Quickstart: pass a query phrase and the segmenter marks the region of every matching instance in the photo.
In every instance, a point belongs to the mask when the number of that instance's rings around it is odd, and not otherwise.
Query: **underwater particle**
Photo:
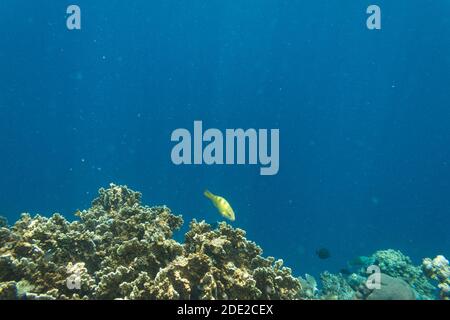
[[[378,206],[380,203],[380,199],[376,196],[372,196],[371,198],[371,202],[374,206]]]
[[[214,205],[218,210],[223,217],[228,219],[231,221],[235,221],[235,214],[231,206],[228,202],[227,200],[222,197],[213,194],[209,191],[207,189],[204,193],[205,196],[211,200]]]
[[[82,81],[84,77],[82,71],[77,71],[71,74],[70,75],[70,79],[73,80],[78,81]]]
[[[316,251],[316,255],[321,259],[327,259],[331,257],[330,251],[326,248],[321,248],[317,250]]]

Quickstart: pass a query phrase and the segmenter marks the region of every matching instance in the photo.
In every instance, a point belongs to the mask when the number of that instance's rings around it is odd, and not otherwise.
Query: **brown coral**
[[[184,245],[172,239],[173,234],[183,223],[181,216],[174,215],[168,207],[149,207],[141,205],[141,194],[126,187],[111,184],[109,189],[100,189],[98,198],[94,200],[90,209],[77,212],[78,221],[68,222],[63,216],[56,214],[49,218],[25,214],[10,228],[0,227],[0,299],[24,298],[31,299],[290,299],[297,298],[300,288],[299,281],[293,277],[289,268],[283,267],[283,261],[263,257],[261,248],[245,238],[245,232],[222,222],[216,230],[204,222],[193,221],[186,235]]]

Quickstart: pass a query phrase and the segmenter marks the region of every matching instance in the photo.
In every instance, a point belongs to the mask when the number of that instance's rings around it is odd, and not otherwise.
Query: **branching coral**
[[[352,288],[348,283],[344,276],[340,274],[336,275],[332,274],[328,272],[323,272],[320,276],[322,283],[321,298],[327,300],[350,300],[354,298],[356,292]]]
[[[427,258],[423,259],[422,268],[425,274],[431,279],[438,281],[438,287],[440,290],[440,297],[445,300],[450,300],[450,269],[449,262],[443,255],[439,255],[433,259]]]
[[[188,256],[197,255],[208,257],[209,271],[205,274],[199,273],[203,277],[200,281],[201,285],[198,289],[199,298],[210,298],[221,299],[225,298],[250,299],[297,299],[300,286],[299,280],[291,276],[291,269],[282,266],[284,261],[261,257],[262,249],[253,242],[248,241],[245,237],[245,232],[240,229],[236,229],[225,223],[220,223],[218,229],[212,230],[211,226],[203,222],[194,221],[190,224],[190,231],[186,234],[185,245]]]
[[[149,207],[141,205],[141,194],[122,186],[112,185],[107,189],[100,189],[98,198],[94,200],[90,209],[77,212],[78,221],[68,222],[63,216],[56,214],[49,218],[25,214],[10,228],[0,227],[0,299],[24,298],[29,299],[293,299],[299,296],[300,282],[291,275],[291,270],[283,266],[283,261],[263,257],[261,248],[245,238],[245,232],[222,222],[216,230],[204,222],[193,221],[182,245],[172,238],[174,232],[180,228],[183,222],[181,216],[174,215],[168,207]]]

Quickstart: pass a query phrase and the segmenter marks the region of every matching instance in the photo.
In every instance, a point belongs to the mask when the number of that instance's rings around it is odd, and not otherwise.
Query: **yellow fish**
[[[207,189],[204,193],[205,196],[211,200],[214,205],[218,210],[222,216],[232,221],[236,220],[235,219],[235,214],[232,208],[228,202],[227,200],[222,197],[213,194],[209,191]]]

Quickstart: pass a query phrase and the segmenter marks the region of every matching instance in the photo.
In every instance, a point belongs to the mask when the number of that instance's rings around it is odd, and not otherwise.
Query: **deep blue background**
[[[418,263],[422,257],[449,253],[450,243],[450,5],[445,1],[376,1],[383,11],[382,31],[369,31],[365,26],[367,1],[307,1],[258,0],[236,1],[214,0],[170,1],[76,0],[82,11],[82,31],[68,31],[65,26],[67,1],[2,0],[0,5],[0,211],[13,222],[21,212],[49,214],[59,211],[71,219],[74,210],[88,208],[98,188],[113,182],[127,185],[143,193],[144,202],[149,205],[166,204],[188,221],[194,218],[215,222],[221,218],[201,192],[206,188],[224,196],[232,203],[237,215],[235,225],[246,230],[249,238],[261,245],[267,254],[283,258],[296,274],[337,270],[353,257],[386,248],[400,249]],[[256,166],[174,166],[170,159],[170,134],[175,128],[185,127],[192,130],[193,120],[202,120],[205,128],[279,128],[281,136],[280,173],[272,177],[263,177]],[[333,255],[328,261],[319,260],[313,252],[320,246],[328,247]]]

